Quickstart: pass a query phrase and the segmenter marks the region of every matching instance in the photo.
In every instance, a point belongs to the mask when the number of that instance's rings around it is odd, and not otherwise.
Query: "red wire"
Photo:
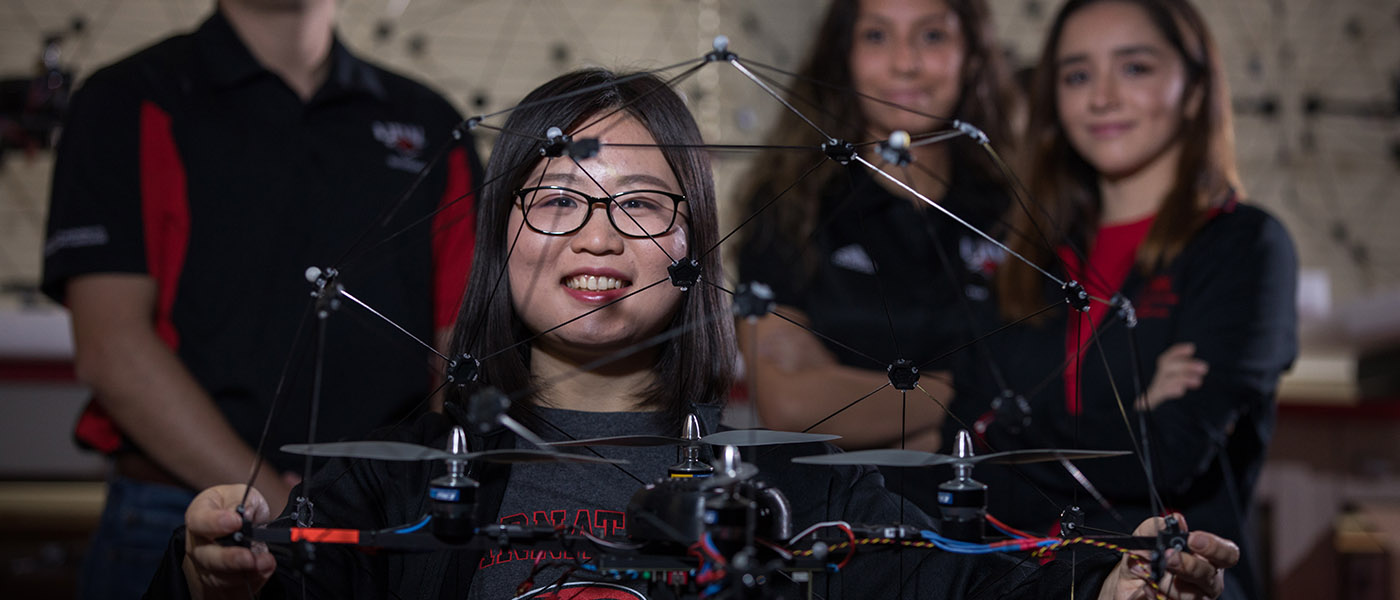
[[[1005,524],[990,514],[986,515],[986,519],[995,526],[1004,530],[1018,537],[1030,538],[1035,537],[1025,532]]]
[[[849,549],[845,556],[840,563],[837,564],[836,568],[838,571],[844,568],[854,556],[856,549],[856,540],[853,532],[848,526],[842,525],[837,525],[837,527],[845,533],[849,542]]]

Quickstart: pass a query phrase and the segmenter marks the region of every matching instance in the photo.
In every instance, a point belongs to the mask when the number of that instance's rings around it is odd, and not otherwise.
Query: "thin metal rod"
[[[786,99],[777,94],[774,90],[748,70],[736,57],[727,61],[748,78],[814,129],[826,139],[835,139],[826,132],[789,103]]]
[[[366,303],[357,298],[349,292],[342,288],[338,290],[340,295],[348,299],[365,310],[384,321],[414,341],[426,348],[431,352],[446,361],[451,361],[448,357],[444,355],[431,345],[425,342],[411,333],[391,319],[381,313]]]
[[[875,166],[857,154],[853,159],[904,189],[913,194],[919,199],[958,222],[977,234],[1044,275],[1059,285],[1063,286],[1065,282],[1051,274],[1008,247],[994,237],[982,231],[922,194],[907,184]]]

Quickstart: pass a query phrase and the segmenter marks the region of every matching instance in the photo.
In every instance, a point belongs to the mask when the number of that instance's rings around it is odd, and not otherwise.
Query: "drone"
[[[955,455],[886,449],[796,457],[791,462],[811,465],[954,466],[955,478],[939,485],[941,510],[939,531],[920,530],[901,524],[818,524],[794,536],[788,500],[781,490],[760,480],[757,467],[740,459],[738,447],[826,442],[835,436],[764,430],[728,430],[701,436],[699,418],[688,414],[679,437],[640,435],[546,442],[504,413],[503,395],[489,389],[472,397],[474,426],[485,431],[491,424],[504,426],[537,447],[532,449],[469,451],[465,429],[455,426],[443,450],[404,442],[370,441],[286,445],[283,451],[311,456],[394,461],[443,460],[447,472],[427,483],[431,510],[415,522],[378,530],[306,527],[256,528],[246,519],[243,528],[220,542],[230,545],[256,542],[294,546],[292,554],[306,573],[315,570],[315,544],[347,545],[374,551],[417,552],[485,550],[587,551],[592,569],[622,579],[643,579],[683,597],[719,588],[738,590],[737,598],[768,598],[765,586],[781,577],[809,587],[815,573],[841,569],[856,552],[896,548],[933,548],[958,553],[1037,551],[1081,544],[1121,551],[1148,550],[1153,571],[1160,580],[1167,549],[1189,552],[1180,524],[1171,520],[1157,536],[1071,537],[1073,528],[1060,538],[1039,538],[1018,532],[1005,540],[985,536],[987,486],[971,478],[972,467],[981,462],[1009,464],[1122,456],[1122,451],[1024,450],[975,455],[967,431],[960,432]],[[552,462],[619,464],[625,461],[562,451],[566,448],[594,446],[677,446],[677,459],[664,476],[635,492],[625,511],[630,525],[625,539],[609,539],[557,526],[496,523],[477,509],[476,494],[479,483],[468,475],[471,461],[502,463]],[[718,449],[712,462],[701,461],[701,447],[709,445]]]
[[[780,576],[809,586],[815,573],[839,571],[858,552],[916,548],[970,554],[1005,552],[1045,553],[1077,544],[1102,548],[1149,562],[1159,582],[1168,549],[1189,552],[1183,527],[1172,518],[1157,536],[1081,537],[1074,507],[1067,510],[1060,538],[1039,537],[1002,526],[987,510],[988,487],[972,478],[973,467],[981,463],[1016,464],[1118,456],[1129,452],[1044,449],[975,454],[968,431],[959,433],[954,455],[887,449],[799,457],[792,462],[811,465],[953,466],[954,478],[938,485],[939,530],[922,530],[899,523],[819,523],[795,534],[783,491],[764,482],[757,467],[740,459],[738,447],[827,442],[838,436],[756,429],[725,430],[704,435],[694,414],[687,418],[678,437],[642,435],[546,442],[508,414],[515,397],[489,388],[474,395],[466,408],[470,425],[480,432],[504,426],[533,448],[471,451],[466,430],[454,427],[444,449],[384,440],[284,445],[285,452],[314,457],[393,461],[443,461],[447,473],[429,481],[423,492],[431,508],[417,520],[375,530],[312,527],[309,499],[297,498],[297,526],[282,528],[254,527],[246,518],[241,529],[220,542],[232,545],[265,544],[288,547],[302,570],[315,569],[315,545],[336,544],[368,550],[411,553],[459,550],[587,550],[594,560],[580,567],[619,579],[641,579],[670,588],[681,596],[703,596],[720,586],[742,597],[763,598],[765,586]],[[564,462],[586,464],[619,464],[618,460],[566,451],[571,448],[595,446],[676,446],[677,459],[664,476],[636,491],[626,507],[629,526],[626,538],[609,539],[564,527],[494,523],[494,515],[480,515],[476,498],[480,483],[471,477],[471,464],[484,463]],[[397,328],[394,322],[360,302],[338,281],[335,267],[309,267],[305,276],[314,288],[317,316],[323,320],[346,304],[354,303]],[[950,131],[916,139],[901,131],[876,144],[878,155],[890,165],[908,165],[911,147],[965,135],[990,151],[985,134],[969,124],[954,121]],[[746,282],[731,292],[735,317],[751,321],[775,311],[772,291],[761,282]],[[831,139],[820,148],[833,162],[861,165],[894,182],[948,217],[970,226],[962,219],[862,158],[852,142]],[[569,139],[559,128],[550,128],[543,152],[548,156],[587,157],[598,151],[598,139]],[[439,357],[447,361],[444,386],[476,381],[481,359],[471,356]],[[681,290],[720,283],[702,280],[698,262],[682,257],[669,268],[670,282]],[[743,66],[721,35],[702,62],[729,62],[774,97],[778,95]],[[905,392],[918,386],[918,366],[902,359],[889,365],[890,385]],[[1078,282],[1060,280],[1041,270],[1064,291],[1066,304],[1082,313],[1093,300]],[[463,130],[482,126],[482,117],[473,117],[462,124]],[[703,460],[705,446],[716,447],[710,462]],[[1014,256],[998,239],[976,232]],[[987,535],[988,523],[1004,535]]]

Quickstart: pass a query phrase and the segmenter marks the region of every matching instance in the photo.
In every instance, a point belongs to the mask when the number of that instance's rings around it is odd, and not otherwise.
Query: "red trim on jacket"
[[[1092,297],[1110,299],[1121,288],[1134,265],[1137,249],[1147,235],[1155,219],[1155,215],[1130,222],[1101,227],[1087,253],[1087,265],[1081,264],[1078,256],[1066,245],[1057,250],[1070,277],[1079,282]],[[1095,329],[1110,311],[1110,307],[1098,302],[1091,302],[1088,314],[1071,313],[1067,321],[1065,347],[1067,360],[1063,377],[1067,412],[1072,415],[1080,414],[1082,409],[1078,386],[1078,376],[1086,357],[1080,355],[1081,349],[1089,346]]]

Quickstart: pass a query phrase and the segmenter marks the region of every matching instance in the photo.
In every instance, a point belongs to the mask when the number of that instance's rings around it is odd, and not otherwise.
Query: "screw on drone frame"
[[[908,132],[901,130],[895,130],[890,135],[888,139],[880,142],[877,146],[877,151],[880,157],[886,162],[893,165],[902,167],[909,164],[914,160],[910,151],[911,138]]]

